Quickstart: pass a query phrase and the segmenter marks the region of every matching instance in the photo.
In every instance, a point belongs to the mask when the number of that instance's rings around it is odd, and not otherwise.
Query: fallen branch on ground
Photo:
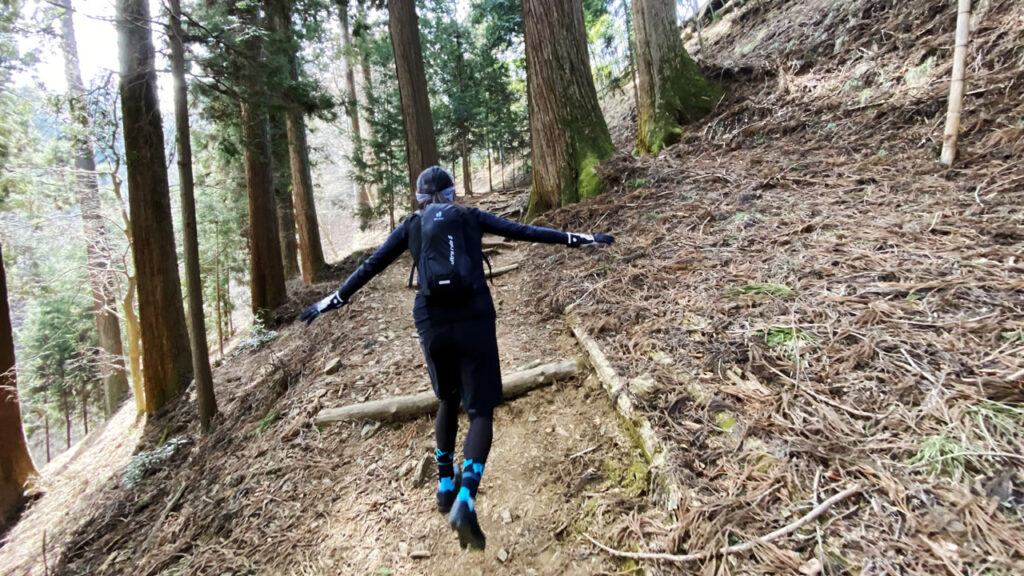
[[[326,409],[319,412],[313,421],[317,424],[347,420],[398,420],[416,417],[436,411],[439,401],[432,392],[424,392],[416,395],[388,398],[337,408]],[[543,385],[575,376],[579,369],[577,360],[563,360],[503,376],[503,392],[506,399],[514,398]]]
[[[171,511],[185,492],[187,485],[183,482],[169,500],[156,522],[153,526],[148,536],[139,550],[144,553],[155,540],[163,524]]]
[[[601,549],[615,556],[639,560],[648,560],[681,563],[702,560],[715,555],[725,555],[750,551],[758,545],[767,543],[793,532],[812,521],[823,513],[834,504],[852,495],[861,491],[861,487],[855,485],[837,494],[826,500],[798,520],[786,526],[759,538],[744,543],[722,548],[715,552],[704,552],[682,555],[659,553],[627,552],[613,549],[604,545],[585,533],[585,537]]]

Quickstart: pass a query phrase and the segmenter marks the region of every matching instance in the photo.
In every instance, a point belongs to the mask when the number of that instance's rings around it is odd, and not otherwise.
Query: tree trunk
[[[247,57],[236,65],[246,87],[246,98],[241,104],[242,135],[244,146],[244,159],[248,198],[249,223],[250,276],[251,309],[256,318],[266,324],[270,324],[272,311],[287,300],[282,260],[273,182],[274,178],[265,81],[258,64],[264,61],[262,41],[260,35],[252,34],[244,41],[242,49]],[[256,4],[239,4],[244,7],[240,19],[253,30],[261,28]]]
[[[492,173],[493,175],[491,147],[488,142],[487,151],[488,177],[489,192],[494,192]]]
[[[46,462],[48,463],[52,460],[51,451],[51,442],[49,420],[49,414],[44,407],[43,411],[44,415],[44,428],[46,447]]]
[[[87,436],[89,432],[88,421],[88,389],[83,389],[81,396],[82,409],[83,425],[83,436]]]
[[[122,305],[125,317],[126,335],[129,345],[129,357],[132,379],[132,387],[138,413],[146,412],[145,390],[142,365],[141,327],[134,308],[134,302],[137,286],[136,276],[129,276],[128,285]]]
[[[314,419],[314,423],[319,424],[347,420],[396,420],[412,418],[435,412],[438,405],[438,398],[431,392],[425,392],[416,395],[390,398],[337,408],[321,410]],[[573,378],[579,371],[579,360],[565,360],[502,376],[503,395],[507,399],[517,397],[531,390],[558,380]]]
[[[501,179],[501,185],[503,191],[507,189],[504,172],[505,172],[505,165],[504,150],[503,146],[499,146],[498,152],[499,158],[500,171]]]
[[[957,24],[955,34],[955,41],[951,85],[947,115],[943,138],[943,144],[940,157],[940,164],[951,168],[956,156],[957,142],[961,120],[962,103],[965,90],[965,84],[964,80],[969,36],[969,26],[971,7],[971,0],[959,0]]]
[[[415,0],[388,0],[390,34],[395,60],[406,140],[410,188],[409,204],[413,210],[417,205],[415,198],[416,181],[420,173],[428,167],[438,164],[438,153],[428,97],[415,4]]]
[[[638,83],[637,136],[636,147],[639,154],[657,154],[664,146],[677,142],[681,134],[681,125],[699,120],[715,107],[722,94],[720,88],[708,82],[683,47],[678,26],[675,0],[633,0]]]
[[[530,129],[532,142],[533,168],[533,183],[527,220],[549,209],[594,197],[602,191],[603,183],[595,169],[599,162],[611,156],[614,151],[609,132],[599,106],[589,62],[586,32],[580,0],[568,0],[552,3],[542,0],[523,0]]]
[[[344,74],[346,82],[346,100],[344,108],[350,120],[353,155],[362,156],[362,143],[360,130],[358,98],[357,98],[353,60],[355,53],[349,26],[349,0],[339,0],[339,14],[343,46],[343,58]],[[359,184],[356,193],[356,199],[360,215],[369,215],[370,207],[369,196],[365,184]]]
[[[0,247],[0,533],[5,532],[11,520],[20,510],[24,502],[24,491],[29,478],[37,473],[28,449],[23,429],[18,394],[13,336],[7,293],[5,272],[3,268],[2,247]]]
[[[62,406],[65,423],[66,441],[66,450],[70,449],[72,443],[71,441],[72,429],[71,408],[69,398],[69,392],[65,390],[62,394]]]
[[[285,118],[292,187],[292,196],[294,227],[298,233],[298,244],[299,259],[303,281],[308,285],[313,283],[324,272],[325,264],[314,198],[308,147],[303,112],[294,105],[289,105],[285,111]],[[299,80],[299,71],[296,55],[296,48],[292,36],[290,0],[276,0],[271,21],[274,27],[286,40],[290,81],[296,84]]]
[[[639,109],[639,97],[636,68],[636,61],[634,48],[635,34],[631,13],[630,0],[623,0],[623,6],[622,7],[625,19],[627,38],[627,45],[631,83],[633,89],[634,103],[633,101],[634,110]]]
[[[471,162],[471,154],[468,142],[468,137],[464,135],[460,140],[460,153],[462,160],[462,177],[464,188],[464,194],[467,196],[473,196]]]
[[[69,93],[69,104],[72,120],[78,126],[71,139],[75,157],[75,189],[82,216],[83,230],[86,242],[90,286],[92,293],[99,346],[104,353],[100,363],[103,376],[106,414],[111,416],[128,392],[128,382],[125,368],[120,327],[116,313],[116,290],[110,265],[111,256],[103,218],[93,148],[89,138],[90,120],[85,107],[85,88],[81,75],[70,0],[61,0],[62,48],[65,62],[64,71]]]
[[[271,311],[286,301],[286,293],[281,255],[276,206],[273,185],[273,171],[267,111],[259,101],[242,103],[241,108],[245,151],[244,156],[249,208],[250,278],[251,306],[253,314],[264,323],[269,323]]]
[[[363,0],[358,0],[358,11],[355,25],[352,31],[352,35],[355,40],[354,43],[358,48],[362,81],[363,100],[367,106],[371,106],[371,96],[373,88],[373,82],[368,51],[365,40],[365,35],[369,27],[367,23],[366,8]],[[362,125],[364,136],[361,141],[367,142],[372,141],[374,137],[373,131],[369,121],[364,118]],[[373,185],[367,185],[366,189],[368,201],[372,207],[378,200],[374,191]],[[364,154],[368,154],[367,163],[375,162],[372,150],[364,150]]]
[[[141,330],[135,310],[134,300],[136,296],[137,282],[137,275],[128,275],[126,262],[125,267],[125,274],[127,278],[127,286],[121,304],[124,316],[126,329],[125,335],[129,345],[129,362],[132,388],[138,414],[146,410],[144,384],[141,363]],[[125,227],[124,232],[128,246],[134,254],[134,246],[131,223],[123,198],[119,173],[120,161],[117,161],[112,174],[113,195],[118,203]]]
[[[295,211],[291,191],[293,179],[291,169],[290,154],[287,142],[287,121],[282,113],[276,111],[270,115],[270,136],[274,180],[273,185],[283,272],[286,279],[294,278],[301,274],[298,261],[298,247],[296,239],[296,226]]]
[[[222,308],[221,257],[219,239],[219,221],[216,228],[216,252],[215,275],[216,281],[215,288],[216,310],[219,351],[221,359],[224,355],[224,337]]]
[[[184,252],[189,315],[193,373],[195,379],[200,420],[202,431],[208,432],[217,409],[214,393],[207,341],[200,270],[192,161],[192,155],[185,70],[185,60],[181,19],[180,0],[167,0],[170,13],[168,36],[171,49],[171,64],[174,83],[174,98],[178,153],[178,163],[184,244]]]
[[[191,374],[191,356],[184,316],[171,214],[162,124],[159,107],[148,1],[144,0],[117,0],[117,25],[120,60],[120,86],[135,268],[137,277],[145,378],[146,411],[152,414],[187,387]]]

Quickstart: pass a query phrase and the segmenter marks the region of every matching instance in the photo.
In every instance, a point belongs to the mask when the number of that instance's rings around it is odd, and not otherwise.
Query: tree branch
[[[756,546],[767,543],[789,534],[812,521],[823,513],[834,504],[852,495],[861,491],[860,486],[854,485],[824,501],[798,520],[786,526],[761,537],[744,543],[722,548],[714,552],[704,552],[682,555],[659,553],[627,552],[613,549],[600,543],[585,532],[583,536],[601,549],[615,556],[638,560],[648,560],[681,563],[703,560],[715,555],[725,555],[750,551]]]

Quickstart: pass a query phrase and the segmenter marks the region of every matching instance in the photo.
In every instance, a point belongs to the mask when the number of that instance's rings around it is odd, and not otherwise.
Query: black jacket
[[[455,303],[444,303],[432,302],[418,293],[415,302],[413,312],[417,327],[481,317],[494,317],[495,313],[481,263],[478,281],[474,281],[475,292],[467,301]],[[466,238],[467,252],[482,251],[482,233],[490,233],[514,240],[569,245],[569,234],[560,231],[513,222],[476,208],[463,208],[469,216],[475,218],[479,224],[480,235],[471,235]],[[373,277],[385,269],[409,248],[410,217],[391,233],[382,246],[363,262],[360,266],[345,282],[338,291],[339,297],[346,302]]]

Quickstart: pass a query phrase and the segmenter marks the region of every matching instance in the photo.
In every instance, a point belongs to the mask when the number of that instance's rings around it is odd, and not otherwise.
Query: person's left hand
[[[300,316],[300,320],[306,322],[308,326],[324,312],[335,309],[340,308],[347,303],[340,298],[336,292],[318,302],[308,307]]]

